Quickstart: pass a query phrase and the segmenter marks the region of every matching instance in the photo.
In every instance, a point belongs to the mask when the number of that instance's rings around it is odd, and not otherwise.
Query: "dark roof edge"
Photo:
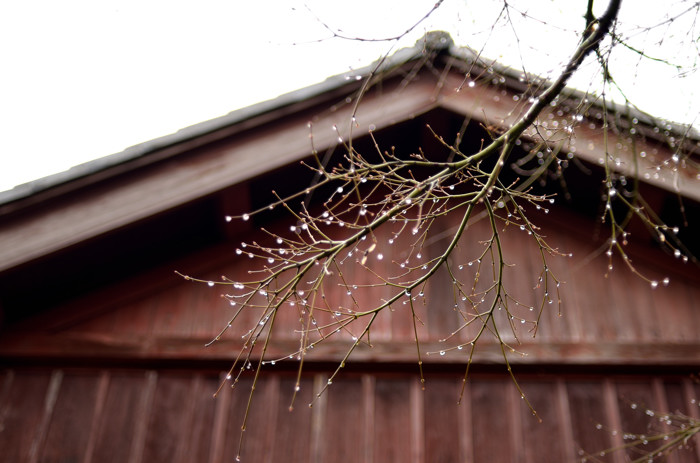
[[[0,205],[7,204],[76,180],[146,156],[155,152],[251,119],[279,109],[299,103],[340,88],[353,81],[359,76],[365,78],[371,74],[384,69],[404,64],[417,58],[427,48],[422,38],[414,47],[402,49],[393,54],[362,68],[329,77],[323,81],[279,96],[275,98],[236,110],[222,116],[182,128],[173,133],[131,146],[120,152],[95,159],[72,167],[67,170],[15,186],[13,189],[0,192]]]
[[[495,74],[504,76],[510,81],[505,84],[515,88],[521,86],[522,71],[485,59],[469,48],[455,45],[448,32],[435,31],[429,32],[417,41],[413,47],[402,49],[363,68],[332,76],[319,83],[281,95],[272,99],[233,111],[225,115],[180,129],[176,132],[129,147],[122,151],[77,165],[67,170],[19,185],[9,190],[0,192],[0,206],[14,202],[74,181],[147,156],[153,153],[280,109],[297,104],[352,83],[358,75],[365,79],[378,72],[400,66],[424,56],[427,51],[443,54],[485,70],[492,69]],[[691,126],[663,121],[635,108],[606,101],[606,108],[613,114],[624,114],[629,120],[636,118],[640,124],[651,128],[659,127],[692,140],[700,140],[700,132],[693,130]],[[594,100],[593,106],[603,107],[603,102],[594,95],[568,87],[562,95],[565,99],[581,99],[588,96]],[[538,75],[527,75],[530,81],[541,79]]]
[[[600,109],[604,108],[613,116],[623,116],[628,122],[637,119],[637,123],[650,129],[658,128],[680,137],[700,142],[700,130],[695,129],[692,125],[674,122],[653,115],[635,107],[630,104],[621,104],[602,98],[596,94],[583,91],[576,88],[567,86],[562,92],[560,98],[578,101],[588,98],[592,106]],[[468,47],[456,45],[452,42],[449,47],[449,55],[454,58],[467,64],[466,70],[471,70],[472,63],[477,68],[473,71],[476,75],[484,70],[491,69],[495,75],[507,78],[505,85],[523,92],[527,85],[523,81],[526,76],[525,82],[547,82],[547,80],[536,74],[523,74],[523,71],[488,59],[481,56]],[[662,136],[656,136],[659,141],[664,141]],[[617,120],[618,123],[626,121]]]

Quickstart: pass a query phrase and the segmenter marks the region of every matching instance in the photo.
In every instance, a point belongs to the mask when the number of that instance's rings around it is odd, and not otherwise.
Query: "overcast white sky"
[[[178,1],[174,0],[34,1],[1,3],[0,12],[0,190],[66,169],[72,166],[175,131],[179,129],[323,80],[328,76],[365,66],[389,50],[392,44],[333,40],[319,19],[351,36],[374,37],[393,36],[405,30],[429,11],[435,1],[317,0],[297,1],[271,0],[244,2],[229,0]],[[544,74],[555,71],[575,45],[586,0],[534,0],[516,2],[532,19],[511,11],[514,29],[503,22],[491,32],[491,25],[501,11],[502,1],[445,0],[441,8],[397,46],[410,46],[428,30],[441,29],[450,31],[457,42],[477,48],[488,41],[484,55],[517,66],[522,61],[528,71]],[[698,114],[698,74],[682,74],[674,67],[635,59],[629,52],[625,64],[613,69],[633,100],[652,113],[691,123]],[[669,28],[658,28],[650,34],[632,25],[648,26],[662,22],[668,9],[685,9],[681,1],[665,3],[623,0],[622,19],[636,44],[651,54],[688,66],[699,59],[695,47],[680,48],[700,33],[677,21]],[[586,87],[589,77],[582,77],[577,85]],[[551,24],[543,30],[539,20]]]

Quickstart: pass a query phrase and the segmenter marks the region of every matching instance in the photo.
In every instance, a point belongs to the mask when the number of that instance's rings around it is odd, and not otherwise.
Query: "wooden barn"
[[[310,129],[318,152],[342,156],[345,132],[359,90],[369,78],[382,81],[368,90],[357,110],[353,139],[358,150],[380,145],[404,154],[445,150],[431,133],[454,134],[466,126],[463,143],[475,146],[511,119],[526,79],[506,69],[481,65],[441,34],[392,56],[374,76],[367,75],[373,68],[353,72],[183,130],[0,194],[0,462],[234,462],[254,374],[243,371],[235,389],[225,388],[213,398],[238,353],[251,318],[246,316],[207,348],[236,310],[222,296],[228,287],[184,280],[176,271],[209,282],[244,279],[251,263],[234,250],[261,237],[259,229],[288,230],[290,217],[278,213],[228,220],[272,202],[271,189],[283,195],[308,187],[314,174],[299,163],[311,156]],[[619,113],[592,105],[576,120],[575,137],[558,148],[575,155],[567,171],[566,196],[556,181],[537,187],[559,195],[547,214],[536,211],[532,217],[552,246],[574,257],[553,258],[547,263],[560,282],[561,306],[544,311],[535,339],[525,330],[507,340],[519,351],[508,357],[518,383],[541,420],[534,417],[508,373],[498,342],[486,338],[477,349],[459,406],[467,355],[462,349],[445,349],[456,322],[449,275],[440,273],[427,285],[418,334],[426,388],[420,382],[414,330],[405,304],[383,312],[372,329],[372,344],[359,346],[331,386],[318,398],[352,341],[343,334],[307,352],[297,391],[297,359],[266,363],[256,385],[240,454],[244,462],[574,462],[591,453],[602,461],[624,462],[638,454],[623,451],[600,457],[600,451],[677,427],[669,412],[700,418],[700,385],[693,378],[700,368],[700,275],[692,257],[686,262],[664,247],[641,224],[632,223],[627,251],[637,270],[658,287],[630,272],[618,256],[604,256],[609,231],[601,221],[601,163],[607,149],[600,128],[605,117],[617,118],[619,129],[608,143],[620,174],[637,179],[648,203],[685,243],[684,257],[700,252],[700,180],[689,169],[655,169],[672,159],[674,127],[660,127],[639,115],[626,129]],[[509,282],[521,298],[534,305],[539,256],[527,234],[508,226],[502,237],[509,259]],[[295,312],[280,315],[282,328],[269,344],[267,358],[284,359],[300,345]],[[484,221],[473,221],[461,250],[467,273],[489,231]],[[543,116],[553,127],[567,119],[580,96],[571,93]],[[667,461],[700,462],[700,447],[693,438]],[[400,241],[382,249],[387,267],[400,261],[408,243]],[[628,161],[632,150],[648,153],[636,173]],[[457,225],[447,218],[433,227],[447,231]],[[698,144],[680,153],[697,161]],[[338,302],[345,296],[339,289],[327,295]],[[664,440],[648,443],[649,450],[662,447]],[[358,290],[357,298],[382,297]],[[632,149],[628,130],[638,132]],[[467,73],[478,85],[464,85]]]

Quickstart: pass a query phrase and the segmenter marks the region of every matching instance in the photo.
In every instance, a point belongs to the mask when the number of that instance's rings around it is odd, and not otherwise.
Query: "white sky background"
[[[369,38],[393,36],[403,32],[429,11],[434,1],[320,0],[295,1],[273,0],[248,1],[90,0],[1,2],[0,8],[0,191],[121,150],[138,143],[320,81],[332,75],[363,67],[395,47],[410,46],[428,30],[448,30],[458,44],[478,49],[486,42],[485,56],[534,73],[554,76],[576,45],[587,0],[526,0],[509,2],[532,18],[511,12],[512,27],[502,20],[492,32],[491,26],[501,11],[502,1],[445,0],[442,6],[400,43],[346,41],[332,38],[319,19],[348,35]],[[700,76],[638,57],[618,46],[611,70],[631,100],[648,112],[677,121],[697,124]],[[663,22],[669,10],[682,11],[689,5],[673,0],[663,3],[640,0],[623,1],[621,20],[634,45],[650,54],[691,68],[700,59],[692,41],[700,36],[700,25],[691,26],[696,13],[648,33],[634,25],[652,26]],[[575,83],[581,89],[601,90],[584,74]]]

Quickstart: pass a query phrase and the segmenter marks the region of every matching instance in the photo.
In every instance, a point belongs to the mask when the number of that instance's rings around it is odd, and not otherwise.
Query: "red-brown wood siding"
[[[690,266],[657,251],[635,254],[634,248],[629,251],[638,270],[652,279],[670,278],[671,284],[652,290],[647,282],[631,274],[618,259],[612,259],[616,269],[606,278],[608,261],[599,254],[599,243],[589,242],[577,227],[586,223],[571,215],[568,226],[543,215],[536,220],[551,245],[575,257],[548,256],[547,263],[553,275],[563,282],[559,288],[561,305],[559,309],[554,286],[550,285],[552,304],[545,304],[536,338],[531,337],[531,323],[513,323],[517,341],[504,314],[496,314],[502,338],[527,356],[511,355],[514,363],[633,364],[691,365],[700,363],[700,286],[694,273],[683,274]],[[34,318],[5,332],[0,342],[0,355],[23,358],[87,357],[173,359],[231,359],[241,344],[241,336],[256,322],[260,310],[246,310],[219,342],[203,348],[226,324],[236,309],[220,296],[233,290],[230,286],[209,286],[183,280],[172,273],[175,269],[205,280],[219,281],[223,275],[237,282],[246,278],[250,261],[234,254],[235,244],[200,253],[198,257],[129,281]],[[455,296],[451,280],[443,270],[426,285],[424,298],[413,294],[424,361],[462,363],[469,349],[448,351],[443,357],[435,352],[469,341],[478,327],[468,327],[446,342],[440,342],[463,323],[452,306],[467,307]],[[500,231],[508,265],[504,273],[509,294],[522,302],[523,306],[511,305],[512,314],[532,320],[541,302],[543,288],[535,289],[543,262],[530,236],[512,225]],[[360,346],[354,354],[355,360],[416,362],[412,316],[406,299],[381,313],[371,332],[373,348]],[[477,221],[469,227],[451,263],[457,278],[469,287],[478,266],[474,261],[484,247],[478,242],[491,236],[486,221]],[[282,358],[299,348],[299,315],[296,307],[284,307],[280,312],[267,359]],[[309,352],[308,360],[340,360],[352,342],[351,335],[360,333],[365,320],[357,320],[345,331]],[[408,250],[411,239],[403,235],[388,246],[388,235],[378,234],[378,250],[384,254],[383,271],[396,273]],[[352,308],[352,300],[335,275],[326,283],[325,294],[332,307]],[[393,294],[389,288],[353,289],[353,297],[361,308],[373,307],[379,300]],[[341,269],[345,280],[360,285],[375,281],[349,258]],[[500,347],[485,335],[476,357],[478,361],[501,362]],[[441,250],[438,242],[421,250],[426,260]],[[483,261],[479,286],[488,284],[489,261]],[[316,312],[319,326],[335,320],[331,314]],[[436,232],[453,228],[452,222],[435,222]]]
[[[507,377],[476,375],[468,385],[461,405],[457,405],[461,383],[459,378],[441,375],[430,376],[423,392],[414,374],[348,374],[335,381],[325,394],[308,406],[328,378],[323,374],[304,374],[293,412],[288,410],[295,382],[293,375],[269,373],[258,383],[243,442],[243,461],[338,462],[344,461],[469,462],[502,461],[541,462],[573,461],[581,457],[580,451],[597,452],[622,442],[623,432],[648,433],[659,426],[659,419],[648,415],[670,405],[687,414],[697,412],[700,387],[685,376],[648,377],[644,376],[521,376],[520,382],[543,422],[539,423],[532,415]],[[225,389],[215,400],[210,396],[220,381],[215,374],[158,370],[4,369],[0,374],[0,462],[208,462],[233,461],[237,453],[242,418],[251,384],[250,376],[242,379],[235,390]],[[672,462],[700,462],[698,450],[692,440],[690,447],[674,454]],[[608,456],[604,461],[620,461]]]

